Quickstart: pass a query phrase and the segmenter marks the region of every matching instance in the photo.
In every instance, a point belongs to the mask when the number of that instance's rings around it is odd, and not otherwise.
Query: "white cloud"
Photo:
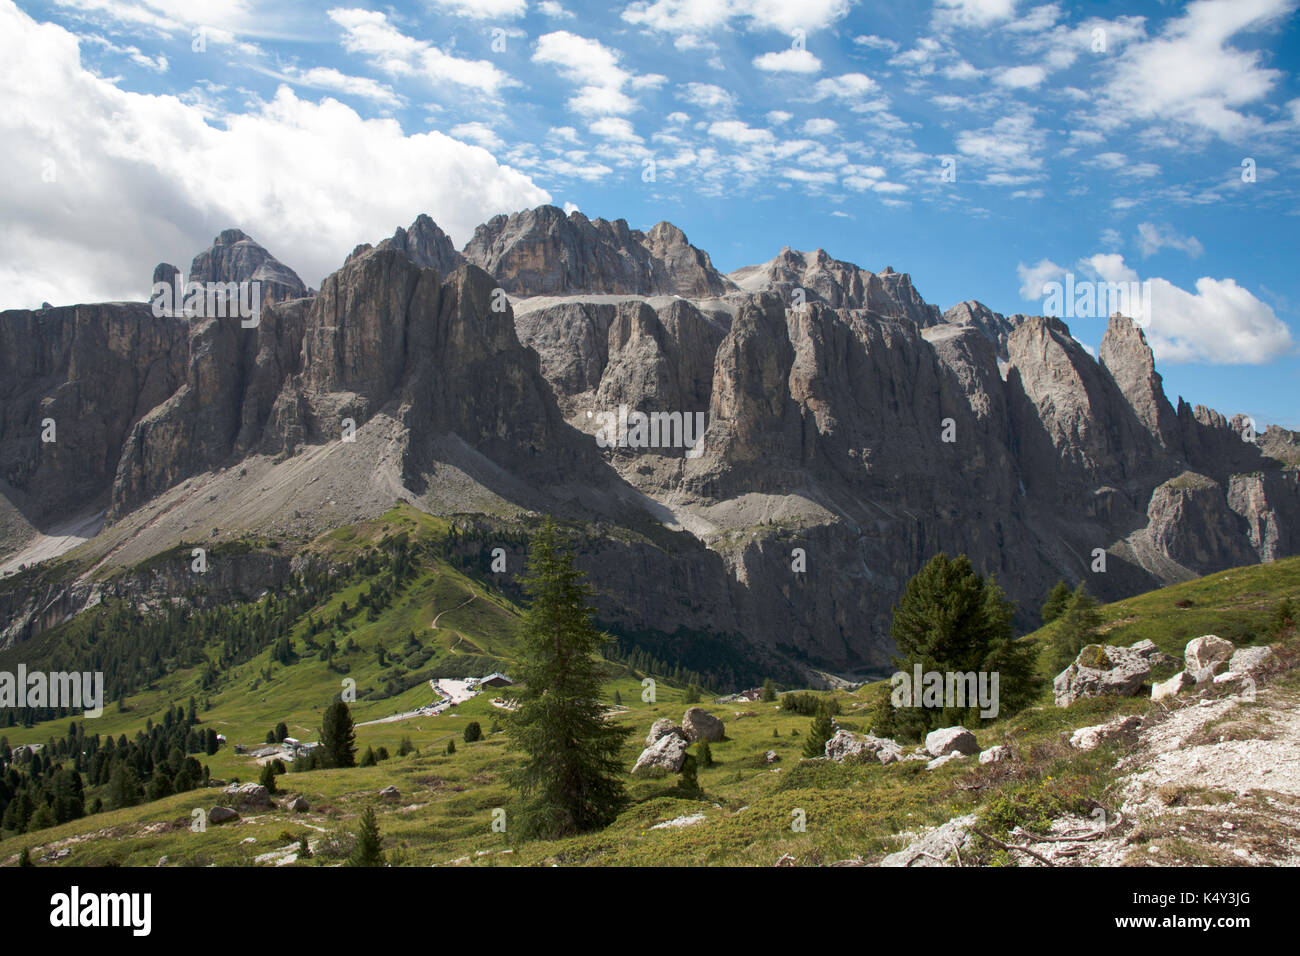
[[[437,132],[408,135],[391,119],[364,119],[347,106],[329,97],[318,103],[298,98],[286,85],[273,98],[208,122],[200,109],[172,96],[132,94],[92,74],[81,65],[76,37],[55,24],[38,24],[6,0],[0,0],[0,87],[7,92],[0,116],[0,204],[6,225],[0,233],[0,284],[8,306],[146,297],[154,264],[167,260],[183,267],[222,229],[237,225],[313,284],[339,267],[357,241],[378,239],[424,210],[461,242],[487,217],[549,201],[550,195],[520,173],[497,163],[489,154]]]
[[[753,128],[740,121],[731,120],[712,123],[708,129],[709,135],[714,138],[741,145],[765,145],[773,143],[775,138],[769,130]]]
[[[1261,51],[1242,51],[1229,44],[1238,33],[1267,29],[1279,25],[1295,9],[1295,0],[1197,0],[1186,7],[1181,16],[1169,22],[1155,39],[1130,43],[1114,67],[1114,77],[1107,86],[1099,114],[1118,126],[1126,121],[1157,120],[1235,141],[1259,130],[1263,124],[1259,117],[1243,112],[1245,107],[1263,102],[1285,73],[1264,65],[1265,57]]]
[[[534,62],[552,65],[566,79],[579,85],[579,91],[568,103],[569,108],[578,113],[597,116],[620,115],[632,112],[636,107],[635,101],[622,91],[626,85],[634,89],[652,88],[665,82],[666,78],[657,74],[638,76],[621,65],[622,54],[597,40],[576,35],[567,31],[556,31],[540,36],[532,58]]]
[[[994,84],[1012,89],[1034,89],[1041,85],[1046,78],[1046,70],[1040,66],[1029,65],[1003,69],[997,72],[994,77]]]
[[[782,125],[790,121],[794,117],[791,113],[781,110],[773,110],[766,113],[766,118],[771,125],[778,126]]]
[[[1040,153],[1044,144],[1043,134],[1035,125],[1031,114],[1026,111],[1019,111],[1000,117],[990,128],[960,131],[955,140],[960,153],[997,171],[1018,170],[1037,170],[1042,164]]]
[[[523,15],[526,8],[526,0],[426,0],[429,4],[438,10],[452,15],[476,20],[491,19],[513,19]]]
[[[328,11],[328,17],[344,30],[343,45],[346,51],[366,55],[377,69],[396,77],[420,77],[436,85],[450,83],[477,90],[495,99],[504,87],[515,85],[514,81],[489,61],[457,58],[424,41],[404,35],[389,23],[385,14],[357,8],[334,8]]]
[[[934,18],[937,26],[946,27],[986,27],[997,22],[1010,19],[1014,16],[1017,0],[935,0],[934,9]]]
[[[602,117],[589,124],[589,130],[602,138],[618,142],[642,144],[643,140],[635,132],[630,122],[625,119],[613,117]]]
[[[1020,292],[1021,297],[1028,301],[1042,301],[1045,294],[1043,288],[1045,283],[1062,280],[1065,269],[1048,259],[1044,258],[1032,266],[1027,266],[1022,262],[1017,265],[1017,272],[1021,281]]]
[[[1196,280],[1195,291],[1185,290],[1162,278],[1155,277],[1148,279],[1150,294],[1149,313],[1141,323],[1157,360],[1174,363],[1201,362],[1216,364],[1263,364],[1295,352],[1295,346],[1289,328],[1276,316],[1273,309],[1231,278],[1218,279],[1205,276]],[[1139,282],[1139,275],[1117,254],[1097,254],[1080,264],[1105,282]]]
[[[788,49],[783,51],[766,53],[754,58],[753,63],[754,67],[765,72],[784,72],[810,74],[819,72],[822,67],[821,60],[805,49]]]
[[[449,132],[455,138],[471,142],[491,151],[499,151],[503,149],[505,144],[492,128],[480,122],[467,122],[453,127]]]
[[[1149,222],[1144,222],[1138,225],[1138,248],[1143,257],[1149,257],[1163,248],[1171,248],[1179,250],[1194,258],[1203,254],[1204,249],[1200,241],[1193,236],[1182,236],[1169,227],[1161,227]]]
[[[574,14],[567,10],[559,3],[554,0],[543,0],[538,5],[538,10],[544,15],[553,19],[569,19],[574,17]]]
[[[319,89],[330,90],[366,99],[381,105],[393,107],[402,105],[403,100],[393,92],[391,88],[370,78],[347,75],[335,69],[326,67],[314,67],[304,71],[289,69],[283,77],[296,84]]]
[[[814,84],[812,91],[812,99],[819,100],[831,97],[852,104],[861,102],[867,97],[878,92],[879,88],[877,83],[865,74],[859,73],[851,73],[832,78],[825,78]]]
[[[667,33],[705,33],[743,19],[749,20],[755,27],[786,32],[799,29],[811,32],[825,28],[847,15],[852,0],[802,0],[797,4],[784,0],[652,0],[639,0],[628,5],[621,15],[624,20],[632,24]]]
[[[827,118],[814,118],[805,122],[802,127],[802,131],[805,135],[812,136],[822,136],[834,132],[838,125],[835,121]]]
[[[702,109],[713,111],[729,112],[735,107],[737,100],[733,93],[717,85],[697,82],[690,82],[679,88],[678,97]]]
[[[898,43],[890,39],[881,37],[876,35],[860,35],[853,38],[853,42],[857,45],[870,49],[884,50],[890,52],[898,50]]]

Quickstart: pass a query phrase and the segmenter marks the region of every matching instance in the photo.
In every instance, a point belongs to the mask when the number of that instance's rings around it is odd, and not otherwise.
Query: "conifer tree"
[[[356,843],[348,862],[350,866],[365,867],[384,866],[385,856],[382,846],[382,842],[373,807],[366,807],[361,813]]]
[[[1049,624],[1058,619],[1065,611],[1071,600],[1071,593],[1069,588],[1063,580],[1059,579],[1050,591],[1041,609],[1041,618],[1044,625]]]
[[[821,707],[817,712],[812,722],[808,737],[803,744],[803,753],[805,757],[813,758],[825,756],[825,743],[835,735],[834,725],[829,708]]]
[[[344,701],[340,700],[331,704],[324,713],[320,736],[320,750],[326,767],[351,767],[355,765],[355,731],[349,708]]]
[[[964,554],[952,559],[940,552],[910,580],[894,611],[890,632],[899,651],[893,662],[910,677],[919,663],[922,672],[999,674],[999,715],[1004,716],[1026,705],[1032,698],[1035,647],[1014,639],[1013,620],[1015,609],[995,580],[978,575]],[[971,727],[980,721],[978,704],[968,700],[965,707],[905,707],[894,710],[887,720],[877,721],[877,733],[887,730],[915,739],[933,728],[961,723]],[[922,689],[913,688],[914,699]]]
[[[1081,582],[1072,595],[1068,605],[1056,623],[1051,641],[1050,663],[1053,673],[1058,673],[1074,661],[1084,646],[1097,641],[1103,618],[1098,608],[1098,603],[1087,590],[1086,584]]]
[[[575,563],[574,553],[564,546],[552,520],[548,518],[529,544],[527,573],[521,582],[531,602],[522,622],[518,668],[523,684],[519,707],[505,719],[515,744],[525,755],[524,765],[509,776],[509,783],[524,799],[524,808],[518,815],[524,836],[557,837],[607,826],[627,803],[620,752],[629,729],[605,721],[600,688],[605,674],[596,654],[608,639],[594,627],[588,600],[591,593]]]

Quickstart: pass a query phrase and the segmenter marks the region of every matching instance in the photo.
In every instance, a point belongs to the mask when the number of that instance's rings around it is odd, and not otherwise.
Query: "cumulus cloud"
[[[340,266],[357,241],[379,239],[424,210],[458,241],[467,239],[474,226],[492,215],[548,202],[551,196],[518,171],[500,165],[489,153],[436,132],[408,135],[391,119],[364,119],[338,100],[302,100],[286,85],[273,98],[206,122],[202,110],[177,98],[126,92],[82,67],[77,37],[55,24],[38,24],[7,0],[0,0],[0,87],[6,90],[5,110],[0,111],[0,202],[6,226],[0,234],[0,283],[7,307],[145,297],[155,263],[168,260],[184,267],[222,228],[242,227],[312,285]]]
[[[403,34],[390,23],[384,13],[355,8],[333,8],[328,11],[328,17],[344,31],[343,44],[346,51],[366,55],[374,67],[394,77],[418,77],[436,85],[449,83],[476,90],[495,99],[504,88],[516,83],[489,61],[463,59],[450,55],[429,43]]]
[[[818,73],[822,67],[821,60],[805,49],[788,49],[783,51],[766,53],[754,58],[753,63],[754,67],[764,72],[783,72],[805,74]]]
[[[1231,278],[1202,277],[1196,280],[1194,291],[1183,289],[1163,278],[1151,277],[1149,281],[1149,313],[1142,325],[1156,359],[1170,363],[1199,362],[1215,364],[1264,364],[1293,353],[1295,348],[1289,327],[1277,317],[1273,309]],[[1105,282],[1139,282],[1139,274],[1125,263],[1121,254],[1096,254],[1080,263],[1081,267]]]
[[[567,31],[556,31],[540,36],[532,58],[534,62],[552,65],[565,79],[580,85],[579,91],[568,103],[569,108],[580,114],[598,116],[621,115],[631,112],[636,108],[636,101],[622,90],[626,87],[634,89],[652,88],[662,84],[667,78],[657,74],[639,76],[621,66],[622,54],[597,40],[577,35]]]
[[[1022,262],[1017,265],[1017,272],[1021,281],[1020,292],[1022,298],[1028,301],[1041,301],[1044,297],[1044,284],[1061,280],[1065,273],[1065,269],[1045,257],[1032,266],[1027,266]]]
[[[1113,79],[1107,84],[1100,114],[1117,125],[1126,121],[1159,120],[1235,141],[1260,130],[1264,123],[1258,116],[1245,112],[1245,108],[1262,102],[1285,75],[1281,70],[1266,66],[1262,51],[1243,51],[1231,45],[1231,40],[1242,32],[1274,28],[1296,9],[1296,0],[1197,0],[1186,7],[1182,15],[1168,23],[1156,38],[1129,44],[1115,66]]]

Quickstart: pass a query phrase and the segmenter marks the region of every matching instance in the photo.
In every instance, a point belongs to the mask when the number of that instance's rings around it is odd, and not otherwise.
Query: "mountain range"
[[[0,312],[0,647],[20,641],[112,594],[133,599],[252,597],[292,567],[297,546],[325,530],[382,513],[397,500],[501,530],[550,512],[584,537],[578,564],[589,573],[601,622],[686,660],[724,646],[761,671],[796,670],[822,678],[877,673],[888,666],[890,610],[909,577],[937,551],[964,552],[983,573],[995,574],[1030,627],[1046,590],[1061,577],[1109,600],[1234,566],[1300,552],[1300,435],[1167,398],[1141,327],[1114,314],[1095,358],[1057,317],[998,314],[973,299],[944,310],[926,302],[907,275],[784,248],[770,261],[724,274],[670,222],[643,231],[546,205],[482,223],[460,251],[426,214],[374,244],[361,244],[316,290],[239,229],[225,230],[190,263],[190,281],[261,283],[263,308],[254,328],[229,318],[160,314],[147,301],[65,305]],[[598,421],[617,411],[705,416],[700,447],[610,447],[597,441]],[[143,587],[140,564],[179,546],[255,538],[274,547],[224,558],[204,576],[177,574],[160,595]],[[161,262],[151,279],[171,283],[181,270]]]

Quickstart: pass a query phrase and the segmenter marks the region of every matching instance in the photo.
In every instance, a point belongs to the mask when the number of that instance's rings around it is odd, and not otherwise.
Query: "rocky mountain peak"
[[[220,283],[257,281],[261,283],[262,302],[280,301],[305,297],[307,292],[306,286],[293,270],[286,266],[240,229],[223,230],[215,239],[211,247],[196,255],[192,261],[187,281]]]
[[[435,268],[442,275],[447,275],[465,262],[449,238],[426,213],[420,213],[408,229],[397,228],[393,236],[380,242],[376,249],[394,249],[404,254],[414,263],[422,268]]]
[[[1099,348],[1099,360],[1109,372],[1145,427],[1162,446],[1177,441],[1177,416],[1173,407],[1164,394],[1161,375],[1155,370],[1154,356],[1142,330],[1131,318],[1116,314],[1111,317]]]
[[[498,216],[479,226],[462,252],[463,258],[493,275],[504,290],[518,296],[586,294],[717,296],[733,289],[732,285],[714,268],[707,254],[689,245],[682,231],[664,222],[647,233],[631,230],[625,220],[590,219],[576,210],[567,216],[555,206],[543,206],[505,216]]]

